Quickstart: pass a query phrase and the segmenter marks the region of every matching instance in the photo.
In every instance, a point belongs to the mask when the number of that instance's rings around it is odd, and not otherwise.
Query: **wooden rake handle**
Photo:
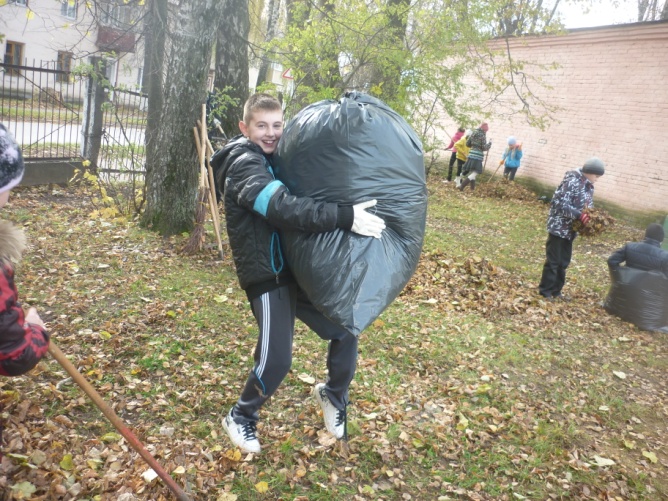
[[[130,430],[116,414],[110,406],[104,401],[93,387],[67,358],[51,338],[48,350],[51,355],[66,371],[72,378],[84,391],[128,442],[133,447],[157,474],[174,494],[179,501],[192,501],[191,499],[163,468]]]

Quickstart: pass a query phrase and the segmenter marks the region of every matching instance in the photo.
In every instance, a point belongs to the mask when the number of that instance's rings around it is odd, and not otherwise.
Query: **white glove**
[[[353,204],[354,218],[351,231],[360,235],[381,238],[382,231],[385,229],[385,222],[380,218],[365,211],[365,209],[376,205],[377,200],[372,200],[354,205]]]

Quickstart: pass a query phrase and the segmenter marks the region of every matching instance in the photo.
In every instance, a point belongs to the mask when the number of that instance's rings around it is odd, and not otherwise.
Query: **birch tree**
[[[153,229],[164,235],[171,235],[191,230],[194,224],[199,170],[192,130],[201,114],[201,105],[205,102],[207,93],[207,82],[216,30],[225,12],[217,0],[183,0],[179,2],[170,1],[174,8],[172,22],[168,23],[165,77],[163,88],[163,103],[158,130],[152,133],[153,146],[151,167],[146,176],[146,207],[142,219],[143,225]]]
[[[270,0],[267,8],[268,16],[265,38],[265,42],[271,42],[276,36],[279,25],[279,20],[281,4],[281,0]],[[256,87],[258,87],[263,83],[268,81],[269,72],[273,58],[273,50],[270,48],[269,52],[262,57],[261,60],[256,83]]]
[[[645,21],[668,20],[668,0],[638,0],[638,15],[637,20],[640,22]]]
[[[248,0],[224,0],[220,7],[224,12],[217,31],[216,41],[214,86],[216,90],[226,96],[228,104],[220,117],[225,134],[229,137],[239,134],[238,123],[243,113],[243,105],[249,95],[249,72],[248,39],[250,27]]]

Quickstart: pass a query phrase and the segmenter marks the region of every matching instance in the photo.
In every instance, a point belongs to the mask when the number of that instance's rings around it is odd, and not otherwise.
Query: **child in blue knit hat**
[[[514,180],[516,172],[520,166],[520,162],[523,154],[522,149],[522,144],[518,142],[514,136],[509,136],[507,143],[508,145],[503,154],[500,164],[504,164],[504,170],[503,174],[504,178],[510,181]]]

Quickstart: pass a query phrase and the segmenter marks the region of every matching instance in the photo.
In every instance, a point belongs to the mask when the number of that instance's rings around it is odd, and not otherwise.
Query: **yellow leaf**
[[[61,468],[68,471],[73,469],[74,467],[72,454],[66,454],[63,458],[59,464]]]
[[[483,394],[488,393],[491,389],[492,387],[488,384],[484,384],[477,387],[475,392],[477,393],[475,394]]]
[[[36,487],[30,482],[25,481],[17,484],[11,487],[18,499],[30,499],[36,490]]]
[[[631,440],[624,440],[624,446],[629,449],[635,449],[636,447],[636,442]]]
[[[183,466],[179,466],[175,469],[174,469],[172,473],[175,474],[179,475],[184,474],[186,470],[185,469]]]
[[[459,416],[459,421],[455,428],[458,430],[463,430],[467,428],[469,424],[469,421],[463,414],[459,413],[458,418]]]
[[[263,481],[256,483],[255,486],[256,490],[260,493],[265,493],[269,491],[269,487],[267,482]]]
[[[35,16],[34,12],[30,9],[27,9],[26,14],[27,21],[28,20],[32,20]]]
[[[643,451],[642,454],[645,458],[649,459],[652,463],[657,463],[658,461],[658,459],[655,453],[646,451]]]
[[[91,163],[90,160],[85,160],[83,161],[82,162],[82,166],[85,167],[89,167]]]
[[[118,441],[123,437],[117,433],[116,433],[111,432],[106,434],[99,438],[104,442],[114,442]]]
[[[227,459],[238,462],[241,460],[241,455],[240,450],[236,449],[234,450],[227,450],[225,454],[224,454]]]

